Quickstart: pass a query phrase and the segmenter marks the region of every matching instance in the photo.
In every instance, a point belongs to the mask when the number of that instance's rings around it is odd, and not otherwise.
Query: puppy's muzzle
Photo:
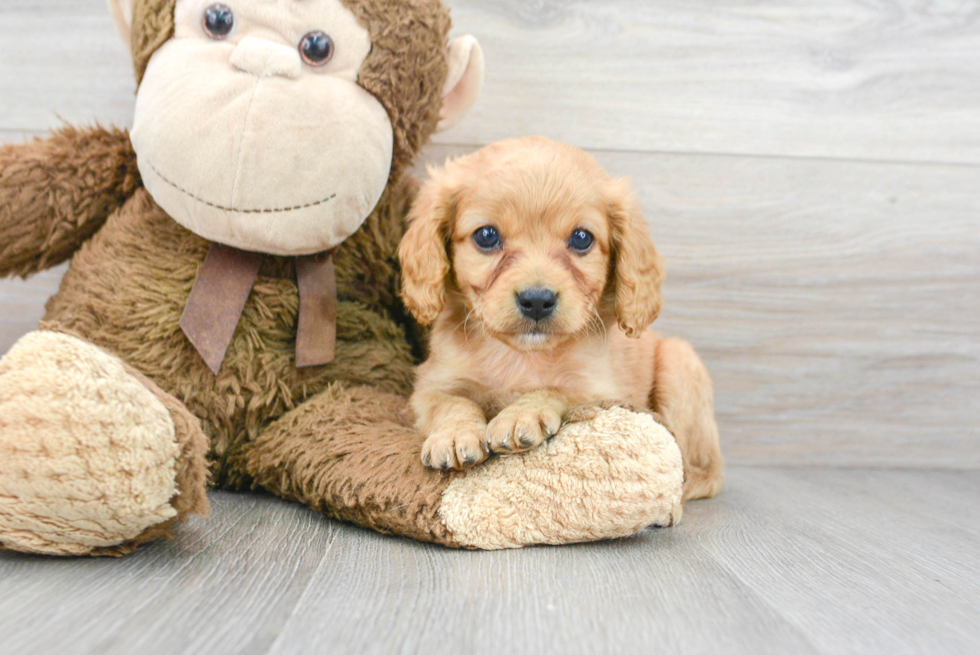
[[[558,296],[554,291],[544,288],[537,287],[525,290],[517,294],[516,301],[523,316],[536,322],[539,322],[546,319],[552,315],[557,305]]]

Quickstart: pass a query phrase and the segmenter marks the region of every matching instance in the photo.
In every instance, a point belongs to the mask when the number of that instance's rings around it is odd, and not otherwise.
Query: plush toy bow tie
[[[260,269],[265,254],[242,251],[231,247],[213,243],[199,272],[179,324],[181,328],[213,373],[217,375]],[[320,254],[296,258],[296,273],[300,302],[296,339],[296,365],[301,368],[326,364],[333,361],[335,353],[337,292],[335,272],[331,250]]]

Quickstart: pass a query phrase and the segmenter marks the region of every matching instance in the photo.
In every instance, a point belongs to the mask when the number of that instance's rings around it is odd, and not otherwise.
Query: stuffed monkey
[[[675,439],[653,416],[620,408],[582,410],[550,444],[526,455],[498,459],[466,472],[428,471],[419,460],[422,437],[411,428],[405,400],[411,389],[418,333],[398,299],[397,248],[416,183],[406,171],[434,131],[455,124],[474,102],[482,82],[483,54],[473,37],[448,41],[449,14],[439,0],[109,0],[110,8],[132,49],[138,88],[133,130],[63,128],[47,139],[0,147],[0,276],[26,276],[71,258],[59,291],[50,299],[40,329],[23,337],[0,362],[0,546],[11,550],[60,555],[119,555],[172,532],[177,520],[207,511],[207,488],[263,489],[338,518],[386,532],[456,547],[497,548],[624,536],[653,523],[668,525],[679,517],[683,468]]]

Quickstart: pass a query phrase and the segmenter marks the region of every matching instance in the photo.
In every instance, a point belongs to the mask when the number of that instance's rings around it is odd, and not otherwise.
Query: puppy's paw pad
[[[489,448],[492,452],[501,453],[523,452],[538,447],[547,439],[557,433],[562,424],[562,417],[557,411],[549,407],[518,403],[506,408],[491,421],[487,429],[487,439]]]
[[[422,461],[425,466],[439,470],[459,470],[472,467],[486,460],[488,452],[484,445],[483,434],[484,430],[483,426],[455,426],[454,428],[438,430],[429,435],[423,445],[422,452]]]

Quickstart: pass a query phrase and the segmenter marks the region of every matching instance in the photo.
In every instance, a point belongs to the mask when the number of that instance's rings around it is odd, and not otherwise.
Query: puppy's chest
[[[508,352],[480,358],[474,370],[481,378],[480,383],[495,400],[504,404],[510,404],[526,393],[545,388],[559,389],[577,402],[604,399],[617,399],[621,394],[608,360],[580,356],[548,357],[529,353]]]

